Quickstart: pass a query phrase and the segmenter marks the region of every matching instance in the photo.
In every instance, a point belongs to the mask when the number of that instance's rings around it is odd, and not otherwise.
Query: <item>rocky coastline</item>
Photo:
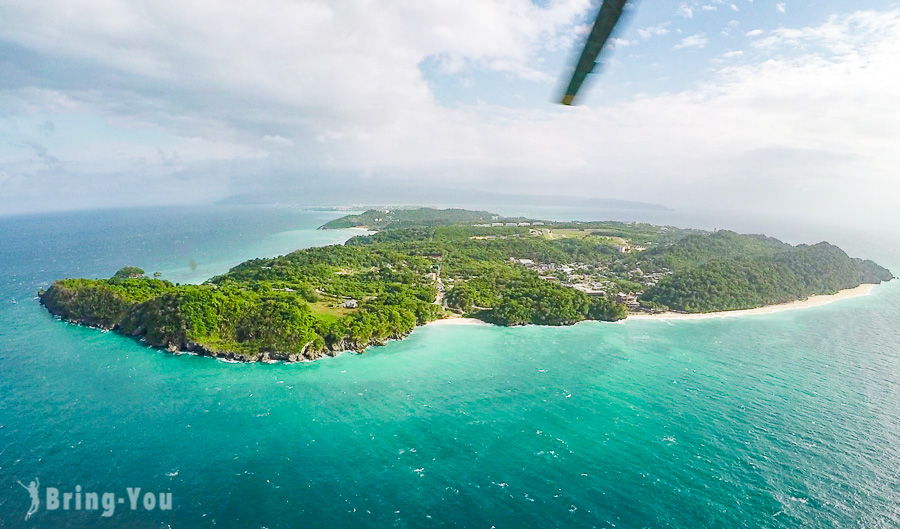
[[[360,342],[347,339],[343,339],[328,343],[322,348],[315,348],[310,341],[297,353],[273,351],[263,351],[255,355],[244,352],[214,349],[202,344],[189,340],[167,341],[155,342],[147,338],[147,326],[140,325],[133,329],[123,329],[120,324],[101,321],[96,318],[81,318],[73,316],[62,303],[57,303],[60,294],[58,285],[53,285],[48,290],[38,292],[38,301],[52,315],[69,323],[108,332],[112,331],[124,336],[135,338],[153,348],[175,354],[187,354],[244,363],[294,363],[309,362],[327,357],[333,357],[346,352],[362,354],[371,346],[383,346],[393,340],[400,340],[406,337],[409,333],[391,335],[386,339],[374,339],[367,342]]]

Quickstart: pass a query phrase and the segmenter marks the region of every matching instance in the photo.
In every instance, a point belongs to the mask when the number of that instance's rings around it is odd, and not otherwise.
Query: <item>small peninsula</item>
[[[746,235],[728,231],[710,232],[639,223],[605,222],[556,222],[504,217],[485,211],[421,209],[371,210],[333,220],[319,229],[365,228],[376,233],[353,237],[344,244],[298,250],[281,257],[249,260],[199,285],[180,285],[148,276],[139,268],[127,266],[108,279],[59,279],[38,297],[49,312],[67,321],[115,331],[142,339],[154,347],[243,361],[306,361],[348,350],[358,351],[406,336],[418,325],[450,317],[466,316],[499,325],[569,325],[585,320],[618,321],[632,314],[676,313],[694,314],[768,307],[893,279],[892,272],[871,261],[853,258],[829,242],[794,246],[764,235]]]

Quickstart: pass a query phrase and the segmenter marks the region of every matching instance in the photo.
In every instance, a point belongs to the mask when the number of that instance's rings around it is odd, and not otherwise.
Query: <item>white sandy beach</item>
[[[737,317],[751,315],[771,314],[786,311],[821,306],[845,299],[869,295],[876,285],[870,284],[864,284],[854,288],[846,289],[832,295],[820,295],[812,296],[807,299],[788,303],[751,309],[693,314],[676,313],[672,312],[657,314],[639,314],[629,315],[627,320],[642,320],[703,319]]]
[[[433,321],[425,324],[429,326],[436,325],[490,325],[490,324],[481,320],[473,318],[455,317],[451,317]]]
[[[809,299],[751,309],[691,314],[669,312],[657,314],[630,314],[622,323],[633,320],[693,320],[717,318],[726,318],[778,313],[785,311],[815,307],[829,304],[841,300],[869,295],[876,285],[870,284],[864,284],[851,289],[846,289],[831,295],[821,295],[811,296]],[[455,316],[430,322],[425,325],[492,325],[479,319]]]

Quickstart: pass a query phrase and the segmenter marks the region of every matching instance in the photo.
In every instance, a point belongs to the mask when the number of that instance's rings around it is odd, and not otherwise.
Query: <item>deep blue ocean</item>
[[[223,207],[167,208],[0,217],[0,527],[354,528],[363,527],[584,528],[900,528],[900,281],[882,285],[869,296],[803,310],[727,319],[586,323],[564,328],[442,325],[420,328],[404,341],[306,364],[239,364],[157,351],[129,338],[64,323],[48,315],[34,299],[38,289],[61,277],[108,277],[123,265],[136,265],[176,282],[200,282],[248,258],[286,253],[300,247],[342,242],[350,231],[318,231],[314,228],[341,214],[285,208]],[[501,213],[588,220],[632,217],[690,227],[762,231],[793,243],[829,240],[857,256],[872,258],[898,273],[900,246],[894,237],[709,215],[502,208]],[[45,487],[73,493],[79,485],[84,492],[111,493],[127,499],[107,518],[100,511],[46,510]],[[171,492],[172,510],[129,509],[126,491]],[[26,521],[31,499],[21,485],[40,479],[40,508]]]

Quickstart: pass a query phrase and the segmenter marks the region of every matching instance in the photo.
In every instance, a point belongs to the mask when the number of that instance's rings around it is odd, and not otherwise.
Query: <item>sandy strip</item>
[[[846,289],[832,295],[820,295],[812,296],[805,300],[796,301],[787,303],[751,309],[706,313],[690,314],[674,313],[648,314],[639,314],[629,315],[627,320],[670,320],[722,318],[735,317],[750,315],[771,314],[786,311],[821,306],[845,299],[870,295],[876,285],[870,284],[864,284],[854,288]]]
[[[427,323],[426,326],[445,325],[490,325],[490,324],[481,320],[473,318],[455,317],[446,318],[437,320]]]
[[[821,306],[845,299],[869,295],[877,285],[869,284],[864,284],[857,287],[843,290],[835,294],[829,295],[820,295],[812,296],[808,299],[781,304],[751,309],[703,313],[687,314],[671,312],[658,314],[631,314],[620,323],[633,320],[696,320],[718,318],[727,318],[753,315],[772,314],[792,310]],[[454,316],[446,318],[437,320],[427,323],[426,326],[465,325],[492,325],[479,319]]]

